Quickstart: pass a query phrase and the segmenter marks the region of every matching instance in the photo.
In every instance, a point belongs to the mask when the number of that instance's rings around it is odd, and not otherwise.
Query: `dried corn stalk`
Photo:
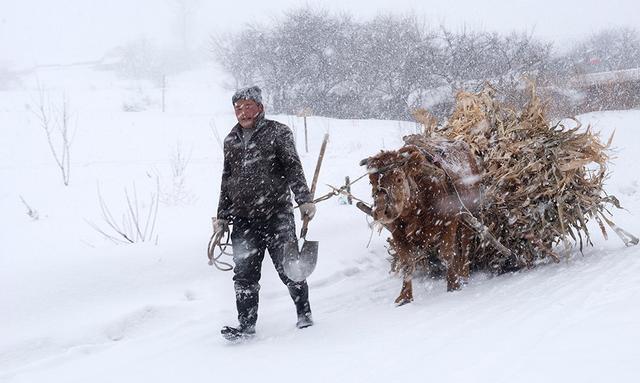
[[[530,102],[519,112],[495,100],[493,89],[489,87],[477,94],[461,92],[456,96],[456,106],[451,116],[444,126],[438,127],[431,122],[425,125],[425,135],[439,134],[454,140],[463,140],[472,148],[483,167],[484,202],[479,218],[497,239],[513,253],[509,258],[477,240],[479,255],[473,261],[475,268],[487,268],[500,272],[532,266],[541,261],[560,259],[553,249],[558,243],[579,244],[581,251],[584,244],[592,244],[586,223],[592,219],[597,221],[606,238],[606,232],[603,220],[629,245],[638,243],[638,239],[613,224],[607,209],[609,205],[620,207],[616,198],[605,193],[603,183],[607,175],[607,150],[612,140],[604,145],[590,128],[581,131],[579,121],[577,127],[569,128],[559,123],[551,126],[545,115],[545,107],[536,95],[532,85]],[[427,113],[421,111],[414,113],[419,122],[430,121]]]

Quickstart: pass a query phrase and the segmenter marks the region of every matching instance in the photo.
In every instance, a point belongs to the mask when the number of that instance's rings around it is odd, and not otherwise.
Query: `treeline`
[[[603,35],[591,37],[561,55],[554,53],[553,43],[543,42],[525,33],[500,34],[491,32],[451,31],[441,26],[434,28],[423,24],[416,17],[381,15],[369,21],[356,21],[348,14],[333,15],[328,12],[307,7],[288,12],[281,18],[269,24],[250,24],[238,33],[212,38],[212,53],[219,64],[235,81],[235,88],[257,83],[263,88],[271,112],[296,114],[309,109],[313,114],[343,118],[407,119],[414,108],[426,106],[437,115],[446,115],[452,105],[454,92],[461,89],[475,91],[489,81],[502,94],[516,103],[523,97],[523,81],[530,80],[540,86],[561,86],[564,80],[575,73],[636,67],[640,64],[640,39],[636,31],[626,29],[608,31]]]

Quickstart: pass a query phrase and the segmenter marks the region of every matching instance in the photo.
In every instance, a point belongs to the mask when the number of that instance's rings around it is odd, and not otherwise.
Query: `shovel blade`
[[[290,279],[296,282],[304,281],[315,269],[317,261],[319,242],[315,241],[307,241],[305,240],[300,250],[296,241],[285,244],[283,263],[284,274]]]

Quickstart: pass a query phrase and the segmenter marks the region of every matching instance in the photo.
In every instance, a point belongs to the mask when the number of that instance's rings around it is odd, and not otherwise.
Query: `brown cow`
[[[391,244],[403,277],[402,289],[395,302],[401,305],[413,301],[412,276],[419,255],[432,250],[437,250],[439,257],[446,268],[447,287],[448,291],[459,289],[467,280],[469,275],[469,254],[474,231],[463,222],[461,214],[473,213],[479,206],[480,193],[478,165],[468,146],[461,141],[453,141],[416,135],[404,137],[405,145],[399,151],[384,151],[363,161],[369,171],[374,203],[372,210],[373,218],[387,228],[392,234]]]

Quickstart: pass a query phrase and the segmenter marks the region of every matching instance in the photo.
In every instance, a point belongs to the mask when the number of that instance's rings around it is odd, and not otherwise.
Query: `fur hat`
[[[232,97],[232,104],[234,104],[240,100],[253,100],[258,104],[262,104],[262,100],[261,89],[257,86],[250,86],[252,87],[243,88],[236,91]]]

